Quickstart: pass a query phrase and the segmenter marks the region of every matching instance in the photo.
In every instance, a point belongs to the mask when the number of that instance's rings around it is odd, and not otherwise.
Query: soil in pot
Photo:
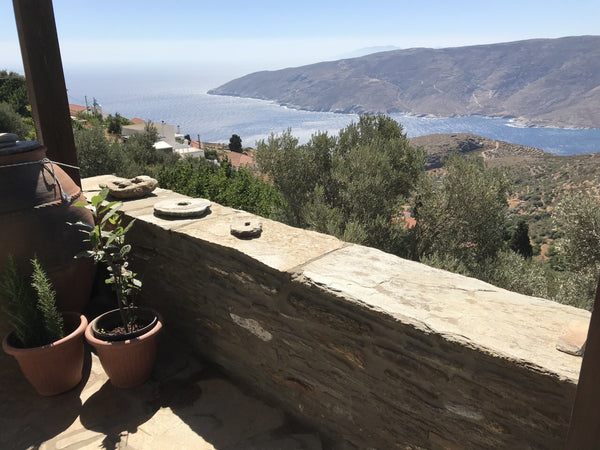
[[[92,331],[96,338],[108,341],[122,341],[134,338],[150,331],[155,325],[158,319],[156,312],[148,308],[134,307],[133,314],[134,322],[129,332],[123,324],[122,318],[119,310],[113,310],[101,315],[97,319],[92,322]]]

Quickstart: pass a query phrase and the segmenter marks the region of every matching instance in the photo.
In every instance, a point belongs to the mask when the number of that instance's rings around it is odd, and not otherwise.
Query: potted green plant
[[[129,268],[128,258],[132,247],[125,242],[126,235],[133,225],[134,221],[123,227],[120,211],[122,205],[121,201],[105,202],[110,189],[106,188],[91,199],[91,203],[80,202],[75,205],[90,209],[96,225],[85,230],[90,249],[80,253],[75,257],[90,257],[97,263],[105,263],[108,271],[107,284],[111,285],[116,296],[118,308],[99,316],[90,322],[85,333],[86,340],[96,349],[102,365],[112,384],[118,387],[134,387],[144,382],[150,377],[156,356],[157,336],[162,327],[162,322],[158,313],[151,309],[134,306],[134,298],[142,286],[141,281],[136,278],[136,274]]]
[[[87,319],[79,313],[69,312],[59,313],[56,306],[56,295],[48,278],[37,258],[31,260],[33,271],[30,284],[19,272],[15,260],[9,257],[0,284],[0,296],[2,300],[2,307],[10,324],[14,330],[3,339],[2,346],[5,352],[16,359],[24,375],[40,395],[46,396],[60,394],[77,386],[81,380],[84,360],[83,334],[88,324]]]

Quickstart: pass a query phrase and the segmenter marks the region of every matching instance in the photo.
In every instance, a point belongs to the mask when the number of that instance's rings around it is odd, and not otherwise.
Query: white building
[[[158,123],[151,122],[158,132],[159,136],[158,141],[153,145],[156,150],[168,151],[176,153],[183,157],[185,156],[196,157],[204,157],[204,151],[190,146],[188,141],[184,139],[183,144],[176,139],[182,135],[175,133],[175,127],[164,122]],[[124,125],[122,128],[122,137],[126,138],[135,134],[143,133],[148,125],[148,122],[130,125]]]
[[[159,140],[165,141],[170,144],[176,144],[175,135],[175,126],[167,124],[163,122],[159,123],[149,122],[154,126],[158,132],[159,136]],[[121,134],[124,138],[135,134],[139,134],[144,133],[148,125],[148,121],[144,123],[136,124],[122,126],[122,130]]]

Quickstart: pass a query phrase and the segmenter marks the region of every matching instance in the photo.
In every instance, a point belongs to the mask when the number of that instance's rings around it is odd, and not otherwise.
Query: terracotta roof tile
[[[79,105],[69,104],[69,107],[70,115],[74,116],[78,113],[81,112],[86,111],[86,107],[84,106]]]
[[[225,151],[225,155],[226,154],[233,167],[237,168],[247,166],[254,167],[256,164],[252,157],[241,153],[229,151]]]

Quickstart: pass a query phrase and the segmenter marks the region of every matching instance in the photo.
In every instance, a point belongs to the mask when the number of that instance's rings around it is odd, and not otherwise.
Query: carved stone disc
[[[207,199],[195,198],[188,198],[190,199],[166,200],[159,202],[154,205],[154,210],[155,214],[163,216],[183,218],[197,217],[205,214],[211,206],[211,202]]]
[[[230,233],[235,236],[239,238],[248,238],[257,237],[261,235],[262,231],[262,223],[254,219],[241,219],[233,222],[230,227]]]

